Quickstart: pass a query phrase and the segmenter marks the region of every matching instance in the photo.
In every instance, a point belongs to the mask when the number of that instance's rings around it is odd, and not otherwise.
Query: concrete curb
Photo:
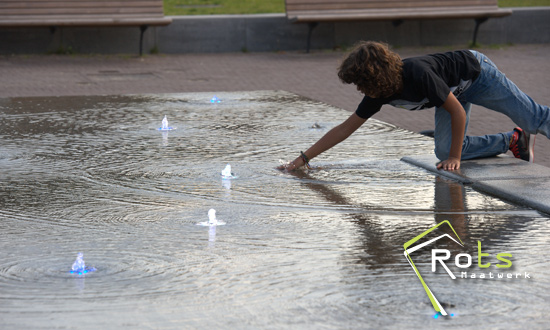
[[[438,175],[452,179],[471,186],[478,191],[496,196],[504,200],[517,204],[526,206],[550,215],[550,168],[543,166],[526,162],[512,157],[507,156],[465,161],[461,161],[461,169],[454,172],[436,170],[436,164],[439,160],[433,155],[402,157],[402,161],[425,169]]]
[[[154,49],[168,54],[187,53],[257,52],[276,51],[305,51],[308,28],[306,24],[293,24],[282,14],[240,15],[178,16],[170,17],[174,20],[169,26],[150,28],[144,34],[144,49],[146,53]],[[347,47],[359,40],[378,40],[387,42],[397,47],[467,45],[471,41],[475,24],[472,19],[452,19],[450,20],[408,20],[396,28],[390,21],[347,22],[321,23],[313,32],[311,49],[330,49],[338,47]],[[92,28],[66,27],[51,34],[48,28],[8,28],[0,29],[0,54],[44,53],[60,50],[68,50],[78,53],[137,53],[139,41],[139,31],[138,27]],[[494,18],[481,25],[478,39],[481,44],[525,44],[550,43],[550,7],[525,7],[513,9],[513,15],[502,18]]]

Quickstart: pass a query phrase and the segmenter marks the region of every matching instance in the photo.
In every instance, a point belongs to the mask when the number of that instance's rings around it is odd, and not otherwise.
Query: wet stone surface
[[[347,141],[312,161],[313,170],[286,174],[275,169],[280,159],[291,160],[350,114],[342,110],[281,91],[215,93],[220,102],[211,102],[214,93],[0,99],[0,328],[8,328],[172,328],[422,328],[491,328],[496,320],[510,327],[544,328],[548,321],[550,279],[547,252],[550,225],[547,217],[529,208],[519,207],[401,161],[401,157],[431,154],[433,140],[371,119]],[[504,279],[451,279],[441,267],[432,274],[430,250],[415,252],[414,263],[443,306],[454,317],[437,317],[423,287],[404,256],[403,244],[444,220],[449,220],[465,247],[440,239],[435,247],[473,256],[469,273],[509,272],[530,273],[530,278]],[[78,276],[69,272],[78,251],[96,271]],[[504,270],[496,267],[498,253],[511,253],[512,268]],[[209,209],[215,209],[224,226],[196,226],[208,220]],[[477,268],[478,240],[487,256],[484,260],[491,268]],[[229,163],[236,178],[222,180],[220,171]],[[165,114],[176,131],[158,131]],[[459,276],[462,270],[450,260],[448,267]]]

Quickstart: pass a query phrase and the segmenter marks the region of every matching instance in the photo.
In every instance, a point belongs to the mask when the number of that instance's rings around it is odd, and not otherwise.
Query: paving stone
[[[467,184],[471,184],[474,189],[493,195],[516,204],[527,206],[542,212],[550,214],[550,168],[505,156],[481,159],[462,161],[460,170],[450,171],[438,170],[436,166],[438,159],[433,155],[418,156],[402,157],[403,161],[423,168],[438,175],[443,176]]]
[[[550,178],[545,177],[530,180],[520,179],[481,181],[473,183],[473,188],[484,193],[490,194],[517,204],[527,206],[544,213],[550,214]]]

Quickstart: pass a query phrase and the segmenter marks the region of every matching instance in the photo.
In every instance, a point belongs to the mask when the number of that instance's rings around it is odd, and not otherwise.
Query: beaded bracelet
[[[311,169],[311,167],[309,163],[309,159],[301,150],[300,152],[300,156],[302,160],[303,160],[305,164],[308,169]]]

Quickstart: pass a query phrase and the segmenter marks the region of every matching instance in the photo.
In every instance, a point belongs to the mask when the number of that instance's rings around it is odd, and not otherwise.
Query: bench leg
[[[475,21],[476,25],[475,26],[472,45],[474,48],[477,44],[477,36],[479,28],[480,25],[485,22],[490,18],[486,17],[483,17],[481,18],[476,18]]]
[[[144,32],[147,30],[148,26],[149,25],[141,25],[140,28],[140,38],[139,49],[139,53],[140,57],[142,56],[143,38]]]
[[[311,37],[313,29],[318,26],[319,23],[317,22],[312,22],[308,23],[308,35],[307,40],[306,53],[309,53],[310,49]]]
[[[392,23],[393,26],[396,27],[400,26],[404,21],[405,20],[399,19],[397,20],[393,20]]]
[[[55,34],[59,29],[59,45],[57,49],[53,52],[60,54],[66,54],[69,52],[69,48],[65,48],[63,45],[63,30],[64,30],[62,26],[59,27],[55,26],[49,26],[49,29],[53,40],[55,41]]]

